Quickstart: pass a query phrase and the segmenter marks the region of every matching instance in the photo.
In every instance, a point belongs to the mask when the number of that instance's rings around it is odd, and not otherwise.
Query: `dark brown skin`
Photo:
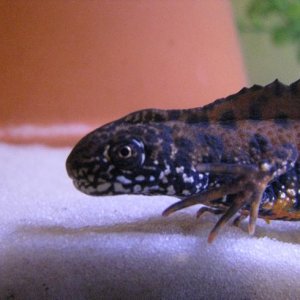
[[[76,187],[85,193],[92,195],[138,194],[154,195],[161,194],[171,195],[182,199],[162,212],[166,216],[183,208],[197,204],[205,204],[197,213],[197,217],[206,212],[210,212],[222,215],[207,239],[212,242],[221,228],[239,211],[240,215],[235,221],[236,225],[249,214],[249,232],[253,235],[257,217],[269,220],[300,220],[300,163],[298,156],[300,149],[300,81],[287,86],[277,80],[265,87],[254,86],[201,108],[167,111],[151,109],[139,111],[97,129],[86,136],[76,145],[67,160],[67,170]]]

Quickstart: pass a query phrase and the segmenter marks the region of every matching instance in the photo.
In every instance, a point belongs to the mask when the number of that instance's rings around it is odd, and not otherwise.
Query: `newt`
[[[66,162],[67,173],[72,180],[76,188],[86,194],[98,196],[124,194],[167,195],[176,197],[180,200],[163,211],[164,216],[187,207],[198,204],[203,206],[197,211],[197,218],[206,212],[222,215],[208,236],[209,243],[213,241],[222,227],[236,214],[235,224],[239,224],[242,219],[249,217],[248,232],[254,235],[256,219],[296,221],[300,219],[300,79],[288,86],[276,80],[265,86],[254,85],[250,88],[244,88],[237,93],[199,108],[170,110],[146,109],[134,112],[94,130],[79,141],[69,155]]]

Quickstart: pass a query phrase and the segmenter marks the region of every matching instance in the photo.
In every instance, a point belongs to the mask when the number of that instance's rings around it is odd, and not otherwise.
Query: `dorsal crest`
[[[129,123],[138,123],[161,122],[176,120],[190,123],[211,122],[228,122],[240,120],[269,120],[273,119],[278,120],[294,119],[295,120],[300,119],[300,79],[288,86],[283,84],[277,79],[275,81],[265,86],[254,85],[250,88],[244,88],[237,93],[224,98],[219,99],[208,105],[198,108],[175,110],[169,110],[147,109],[135,112],[125,116],[122,120]]]

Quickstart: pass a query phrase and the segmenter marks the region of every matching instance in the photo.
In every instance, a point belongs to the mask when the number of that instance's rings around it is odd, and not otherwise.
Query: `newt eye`
[[[121,169],[131,169],[139,167],[144,163],[145,157],[144,144],[140,141],[136,139],[129,140],[119,141],[110,147],[109,155],[111,160],[115,166]]]
[[[118,156],[122,159],[127,159],[131,157],[132,153],[132,148],[128,145],[127,145],[123,146],[123,147],[119,149],[118,154]]]

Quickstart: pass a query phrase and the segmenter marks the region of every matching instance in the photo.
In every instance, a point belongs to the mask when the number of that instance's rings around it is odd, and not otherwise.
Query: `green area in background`
[[[249,84],[267,84],[277,78],[284,83],[288,84],[300,78],[300,50],[300,35],[297,40],[298,28],[300,34],[300,17],[297,23],[295,15],[300,14],[300,0],[287,1],[285,5],[281,6],[280,3],[284,3],[285,1],[269,0],[265,1],[249,0],[231,0],[237,26],[239,30],[240,41],[247,73],[249,80]],[[290,4],[294,4],[299,10],[293,9],[290,17],[287,12]],[[249,5],[252,6],[249,12]]]

